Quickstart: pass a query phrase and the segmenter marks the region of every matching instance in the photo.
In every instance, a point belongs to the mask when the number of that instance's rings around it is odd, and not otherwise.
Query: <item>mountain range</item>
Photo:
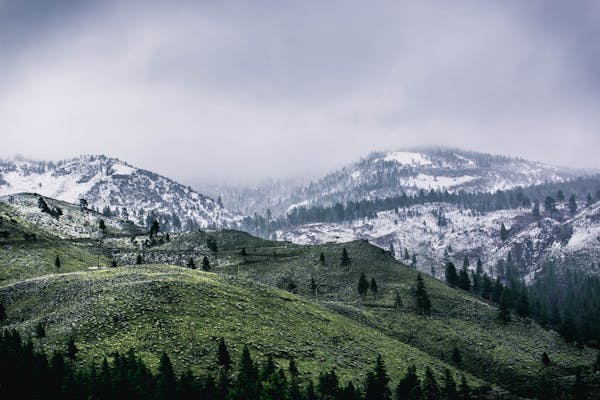
[[[394,386],[412,364],[418,368],[418,380],[459,381],[472,388],[473,398],[507,399],[564,396],[581,378],[590,385],[589,393],[600,394],[600,382],[592,367],[600,329],[598,263],[600,252],[600,177],[596,175],[505,157],[446,150],[377,153],[297,190],[285,184],[277,210],[247,216],[223,207],[230,199],[224,191],[216,201],[170,179],[106,156],[85,156],[57,163],[21,161],[3,162],[0,171],[0,324],[31,338],[31,346],[55,355],[70,340],[79,350],[69,365],[82,369],[106,359],[135,351],[152,371],[164,367],[162,352],[168,353],[177,374],[189,369],[198,376],[223,376],[213,363],[219,339],[226,341],[233,359],[241,359],[247,347],[255,356],[283,369],[292,358],[302,373],[296,379],[308,388],[325,370],[335,371],[343,385],[353,380],[363,392],[367,387],[360,376],[383,356]],[[242,189],[255,191],[255,207],[277,189],[273,184],[263,194],[259,188]],[[462,267],[459,281],[449,280],[450,261]],[[320,399],[327,396],[319,383]]]
[[[0,162],[0,196],[24,192],[41,194],[48,197],[76,204],[82,199],[92,208],[109,216],[114,215],[125,220],[130,220],[141,226],[150,226],[153,219],[157,219],[165,230],[187,230],[195,228],[218,227],[222,228],[236,225],[242,216],[224,208],[214,200],[170,179],[149,171],[134,167],[127,163],[117,159],[104,156],[87,155],[57,162],[42,162],[22,160]]]

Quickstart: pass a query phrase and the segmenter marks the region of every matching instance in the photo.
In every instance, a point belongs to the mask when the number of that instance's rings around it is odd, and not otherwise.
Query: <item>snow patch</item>
[[[408,152],[391,152],[386,155],[383,159],[385,161],[391,161],[396,162],[403,165],[421,165],[419,166],[427,165],[431,165],[431,161],[425,157],[422,153]]]

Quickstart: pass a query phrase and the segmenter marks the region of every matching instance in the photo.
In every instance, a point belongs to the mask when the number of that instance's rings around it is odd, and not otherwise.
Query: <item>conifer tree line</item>
[[[456,376],[447,368],[442,379],[437,378],[429,365],[424,370],[424,378],[418,377],[416,365],[409,367],[404,376],[395,385],[391,382],[382,356],[378,355],[374,366],[369,369],[360,381],[341,382],[335,370],[320,373],[316,382],[309,378],[303,378],[293,357],[289,358],[286,368],[278,367],[271,356],[260,364],[253,360],[248,347],[244,346],[239,362],[232,363],[226,343],[222,338],[219,342],[213,364],[209,369],[213,373],[200,377],[187,370],[178,376],[167,353],[161,355],[158,370],[154,373],[133,349],[123,354],[116,352],[109,358],[105,358],[97,365],[93,363],[81,368],[77,362],[77,349],[73,341],[69,341],[66,352],[56,351],[49,355],[37,350],[30,339],[24,341],[18,332],[6,329],[0,333],[0,367],[3,372],[0,376],[0,398],[94,399],[162,399],[271,400],[428,400],[484,398],[480,391],[470,388],[464,376]]]
[[[481,192],[469,193],[462,191],[455,193],[440,190],[420,191],[414,195],[403,194],[399,196],[369,200],[349,201],[344,204],[339,203],[329,206],[297,207],[284,216],[277,218],[263,216],[258,214],[246,218],[242,223],[242,229],[260,236],[267,237],[276,230],[313,222],[343,222],[366,218],[374,218],[377,212],[403,209],[416,205],[431,203],[445,203],[454,204],[480,214],[500,210],[523,208],[530,208],[534,217],[539,216],[542,211],[553,217],[556,210],[556,202],[567,202],[567,208],[572,215],[577,211],[577,201],[585,201],[586,205],[590,205],[600,200],[600,174],[575,179],[567,182],[557,183],[548,183],[524,188],[518,187],[514,189],[492,192]],[[438,225],[445,226],[447,221],[443,213],[438,213]],[[544,210],[539,210],[541,204]]]
[[[496,266],[497,277],[493,280],[488,274],[483,272],[482,263],[478,258],[475,271],[468,272],[469,262],[466,257],[459,272],[453,262],[448,262],[446,266],[445,277],[447,283],[451,286],[465,290],[498,304],[498,321],[504,323],[511,322],[511,312],[521,317],[531,317],[543,326],[556,331],[568,342],[575,342],[579,347],[586,343],[593,346],[599,346],[600,330],[600,277],[569,265],[568,261],[561,261],[560,268],[554,261],[547,261],[531,285],[527,286],[518,276],[519,263],[509,252],[506,260],[500,260]],[[600,271],[600,265],[592,264],[590,271]]]

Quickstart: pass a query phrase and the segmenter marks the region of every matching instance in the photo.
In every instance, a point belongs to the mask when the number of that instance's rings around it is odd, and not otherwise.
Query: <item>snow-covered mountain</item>
[[[453,192],[463,190],[467,192],[495,191],[514,188],[520,185],[524,187],[549,182],[560,182],[581,175],[581,171],[571,170],[516,158],[452,149],[423,148],[398,151],[380,152],[373,153],[353,164],[337,170],[309,183],[292,187],[278,188],[279,192],[274,194],[270,185],[261,190],[260,186],[248,190],[239,188],[223,189],[223,199],[226,204],[231,201],[233,207],[244,210],[248,214],[257,213],[264,214],[268,208],[275,215],[281,215],[298,206],[331,205],[338,202],[355,201],[396,196],[404,194],[411,195],[423,190],[428,191],[432,189]]]
[[[413,253],[417,258],[417,267],[423,271],[443,278],[443,266],[450,260],[461,266],[466,255],[471,261],[470,268],[474,267],[476,258],[481,258],[485,266],[485,271],[494,276],[506,273],[498,270],[498,265],[506,264],[507,259],[512,260],[519,276],[531,281],[547,259],[560,259],[570,265],[581,267],[596,273],[600,265],[591,267],[600,261],[600,201],[587,207],[581,201],[578,205],[581,209],[572,216],[566,203],[558,204],[557,211],[551,216],[544,212],[539,219],[533,216],[530,208],[494,211],[482,214],[454,205],[442,203],[433,203],[412,206],[403,210],[378,212],[376,218],[358,220],[347,223],[317,223],[294,227],[276,232],[277,238],[300,244],[317,244],[331,242],[346,242],[359,239],[363,239],[388,250],[392,244],[397,258],[402,260],[408,252],[407,263],[411,263]],[[501,224],[506,226],[508,236],[501,240]],[[440,225],[439,213],[444,214],[444,223]]]
[[[241,216],[229,211],[210,198],[172,180],[152,172],[134,167],[120,160],[104,156],[88,155],[58,162],[39,162],[19,160],[0,162],[0,196],[24,192],[35,193],[71,203],[79,203],[81,199],[85,200],[89,207],[108,215],[114,215],[145,227],[154,218],[158,219],[163,229],[174,230],[189,229],[199,227],[235,227]]]

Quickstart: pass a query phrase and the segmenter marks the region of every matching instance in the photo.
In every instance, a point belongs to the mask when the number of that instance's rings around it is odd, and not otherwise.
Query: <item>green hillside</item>
[[[218,338],[224,336],[236,360],[244,342],[260,360],[271,354],[284,368],[292,355],[297,361],[300,369],[313,379],[318,372],[334,368],[343,379],[356,379],[356,371],[362,371],[372,366],[378,353],[383,353],[392,376],[395,380],[411,365],[430,366],[441,375],[448,365],[408,345],[298,296],[246,280],[172,266],[137,266],[100,271],[88,271],[39,277],[0,287],[0,299],[6,306],[8,317],[7,326],[32,336],[38,323],[45,325],[47,337],[34,342],[49,352],[64,345],[72,336],[79,348],[81,362],[92,360],[99,362],[114,352],[135,348],[152,367],[156,367],[159,355],[166,350],[180,372],[190,365],[196,372],[204,372],[209,365],[213,365]]]
[[[7,232],[0,240],[0,300],[5,304],[9,316],[8,325],[28,335],[39,322],[47,327],[48,337],[35,342],[48,351],[61,346],[73,336],[81,350],[81,362],[96,361],[116,350],[124,351],[133,346],[154,367],[161,351],[168,351],[178,368],[190,366],[198,372],[205,371],[213,362],[217,339],[224,336],[236,358],[244,342],[261,359],[270,353],[281,363],[292,355],[297,359],[302,372],[315,374],[334,367],[343,379],[360,378],[379,352],[384,355],[394,381],[410,364],[431,365],[439,374],[450,364],[454,347],[461,353],[462,363],[454,366],[468,373],[469,379],[479,385],[491,384],[526,395],[542,381],[572,382],[576,368],[592,364],[597,351],[568,344],[555,333],[544,329],[528,319],[513,318],[509,324],[497,323],[495,306],[428,276],[423,276],[432,304],[431,316],[422,316],[415,312],[413,293],[417,271],[394,260],[389,253],[364,241],[316,246],[301,246],[283,242],[272,242],[237,231],[198,231],[185,233],[132,236],[119,232],[68,239],[56,237],[56,228],[30,222],[36,218],[14,210],[14,205],[0,203],[0,231]],[[357,292],[358,277],[363,272],[378,283],[378,293],[361,298]],[[346,266],[339,265],[343,249],[347,249],[351,262]],[[544,367],[540,357],[546,351],[552,363]],[[203,258],[209,261],[209,273],[200,271]],[[60,270],[53,265],[56,255],[62,260]],[[194,260],[197,270],[185,268],[190,259]],[[395,307],[396,294],[402,299],[402,307]],[[147,264],[143,266],[133,266],[139,257]],[[108,268],[114,259],[119,268]]]
[[[588,348],[581,350],[566,342],[556,333],[544,329],[529,319],[521,319],[513,315],[511,324],[497,323],[497,308],[491,304],[428,276],[424,277],[433,305],[431,317],[423,317],[414,312],[413,290],[418,271],[394,260],[389,253],[364,241],[316,246],[298,246],[274,241],[271,247],[245,247],[246,255],[241,255],[241,248],[233,249],[224,244],[220,247],[219,235],[217,239],[217,247],[223,249],[211,256],[220,260],[215,269],[224,274],[237,275],[283,289],[292,290],[303,296],[317,301],[330,309],[347,316],[362,324],[417,348],[435,357],[449,361],[454,347],[458,347],[463,359],[462,368],[484,380],[528,392],[531,387],[547,376],[572,376],[578,366],[588,366],[593,362],[596,351]],[[361,272],[365,272],[368,279],[375,278],[379,289],[376,298],[369,294],[363,301],[358,294],[356,288]],[[340,257],[345,246],[352,260],[348,267],[340,266]],[[540,361],[542,353],[546,351],[552,361],[551,366],[545,368]],[[393,306],[397,291],[402,298],[403,306],[400,311]],[[311,278],[319,285],[316,295],[311,291]],[[322,252],[326,258],[323,265],[319,259]]]

